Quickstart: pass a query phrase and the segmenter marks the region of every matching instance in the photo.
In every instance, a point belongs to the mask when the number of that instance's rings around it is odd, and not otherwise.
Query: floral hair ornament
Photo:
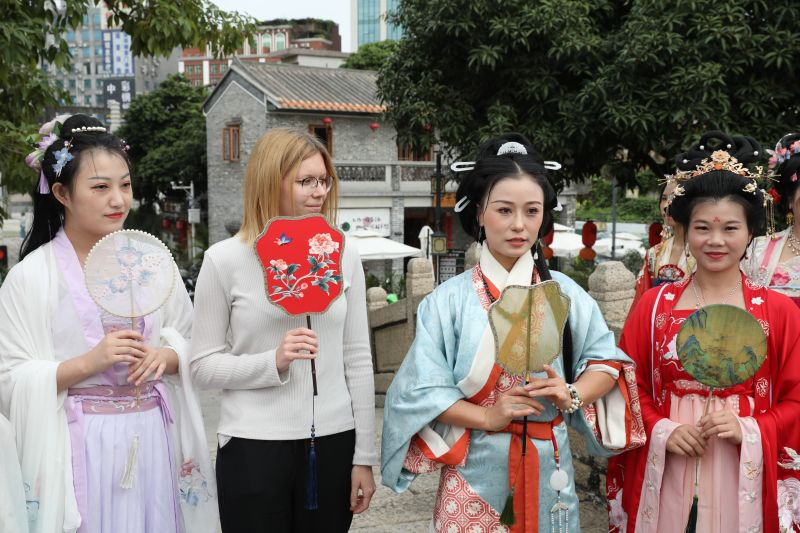
[[[760,191],[757,182],[762,179],[772,179],[775,175],[769,171],[765,172],[761,166],[756,166],[755,173],[747,168],[728,152],[723,150],[715,150],[709,158],[704,158],[695,169],[687,171],[677,171],[673,178],[680,183],[673,194],[676,196],[682,196],[685,191],[680,182],[685,182],[693,178],[712,171],[726,170],[750,180],[750,183],[744,186],[742,190],[748,193],[755,194]]]
[[[70,144],[69,141],[65,141],[63,148],[55,152],[54,155],[56,159],[56,163],[53,164],[52,167],[56,177],[60,177],[60,175],[65,165],[74,159],[73,155],[69,153]]]
[[[47,149],[60,137],[60,129],[63,123],[70,115],[64,114],[57,117],[41,126],[38,132],[40,136],[38,139],[34,136],[29,136],[27,140],[30,144],[35,145],[36,149],[27,155],[25,159],[26,164],[31,168],[39,172],[39,179],[37,191],[41,194],[50,194],[49,184],[41,166],[41,162]]]
[[[785,148],[779,140],[774,150],[766,150],[770,154],[770,158],[768,162],[768,169],[773,170],[796,154],[800,154],[800,139],[786,146]],[[792,176],[792,181],[797,181],[797,175]]]

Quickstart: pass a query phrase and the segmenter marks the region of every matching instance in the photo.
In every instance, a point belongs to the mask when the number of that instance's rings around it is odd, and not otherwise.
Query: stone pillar
[[[473,242],[465,252],[464,267],[465,271],[471,269],[479,262],[481,246],[477,242]]]
[[[388,302],[386,301],[387,293],[382,287],[372,287],[367,290],[366,295],[367,299],[368,311],[370,311],[388,306]]]
[[[410,259],[407,266],[406,283],[406,299],[415,295],[425,295],[433,291],[434,285],[434,278],[433,267],[431,261],[425,258],[417,258]]]
[[[608,261],[597,266],[595,271],[588,277],[589,293],[596,301],[609,327],[618,339],[625,321],[635,293],[635,277],[620,261]]]

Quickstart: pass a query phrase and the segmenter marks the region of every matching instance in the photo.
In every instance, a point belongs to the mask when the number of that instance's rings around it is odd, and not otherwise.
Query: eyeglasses
[[[304,194],[309,195],[313,194],[319,186],[322,188],[323,192],[327,193],[332,189],[333,179],[331,176],[326,176],[322,178],[306,177],[295,181],[301,186],[301,187]]]

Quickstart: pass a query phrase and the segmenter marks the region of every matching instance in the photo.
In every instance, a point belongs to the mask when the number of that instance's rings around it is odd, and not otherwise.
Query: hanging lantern
[[[178,219],[176,223],[176,229],[180,230],[181,231],[185,229],[186,227],[186,221],[182,219]]]
[[[579,252],[579,256],[582,260],[589,261],[593,261],[596,257],[596,253],[592,248],[597,239],[597,226],[593,221],[589,220],[583,225],[581,234],[584,247]]]
[[[376,121],[372,121],[369,125],[370,129],[374,132],[376,132],[379,128],[380,126],[378,122]]]
[[[662,237],[663,225],[659,222],[654,222],[649,226],[648,233],[648,241],[650,246],[652,247],[658,244],[662,241]]]
[[[543,250],[544,258],[548,260],[552,258],[554,254],[552,250],[549,245],[553,243],[554,237],[554,231],[552,228],[551,231],[542,238],[543,245]]]
[[[167,218],[163,218],[162,221],[162,229],[165,230],[169,230],[171,225],[171,223],[169,219]]]
[[[329,117],[325,117],[322,119],[322,123],[326,125],[328,125],[332,124],[333,120]]]

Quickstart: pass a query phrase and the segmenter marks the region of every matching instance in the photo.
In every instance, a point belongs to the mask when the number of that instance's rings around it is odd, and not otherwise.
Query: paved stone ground
[[[367,512],[354,518],[351,531],[375,533],[428,533],[438,482],[438,474],[421,475],[404,494],[397,494],[380,484],[379,468],[374,468],[378,489]],[[587,533],[603,533],[607,531],[607,521],[605,507],[596,496],[584,492],[581,504],[581,512],[582,532]],[[215,431],[219,417],[219,393],[215,391],[202,391],[201,396],[201,405],[204,416],[209,447],[213,458],[216,453],[216,440]],[[579,482],[585,483],[590,474],[588,466],[577,464]],[[377,434],[376,439],[379,448],[383,411],[377,408],[376,415]]]

